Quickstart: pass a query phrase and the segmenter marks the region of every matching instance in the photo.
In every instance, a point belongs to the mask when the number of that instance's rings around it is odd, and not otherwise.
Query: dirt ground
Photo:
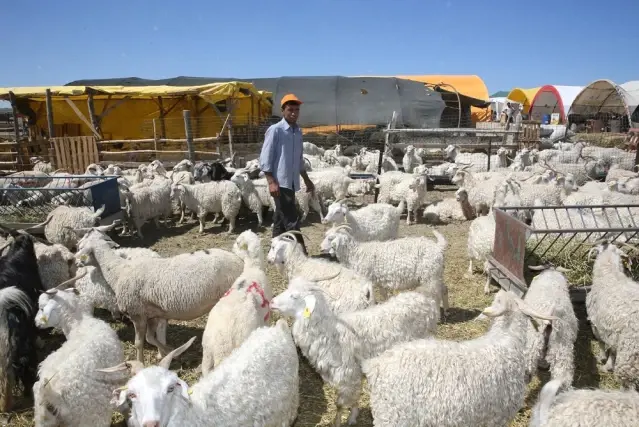
[[[468,223],[458,223],[435,227],[449,240],[446,255],[445,280],[450,292],[450,314],[438,328],[437,337],[442,339],[459,340],[469,340],[482,335],[487,329],[487,323],[471,321],[492,301],[492,296],[485,296],[482,291],[485,278],[476,273],[471,280],[463,277],[468,265],[466,250]],[[262,244],[266,254],[270,243],[270,214],[266,214],[265,227],[258,229],[254,215],[246,218],[238,218],[237,232],[229,236],[222,233],[227,230],[227,225],[214,225],[209,221],[203,234],[199,236],[196,222],[180,225],[171,224],[166,228],[155,230],[153,225],[146,226],[144,240],[130,238],[118,240],[122,245],[151,247],[164,257],[206,248],[217,247],[230,250],[237,233],[247,229],[252,229],[262,237]],[[327,386],[300,354],[300,407],[296,427],[329,426],[335,412],[334,391]],[[580,332],[575,349],[576,367],[574,382],[575,387],[594,387],[613,388],[618,386],[611,375],[598,372],[594,355],[595,345],[590,329],[585,319],[585,307],[577,306],[577,313],[580,320]],[[174,347],[179,346],[193,336],[199,337],[194,345],[185,353],[173,362],[172,368],[191,385],[200,377],[195,370],[200,363],[202,355],[201,338],[206,322],[206,316],[190,322],[171,322],[167,332],[168,344]],[[321,224],[318,216],[311,214],[301,230],[308,236],[307,245],[310,253],[317,254],[326,226]],[[536,400],[542,383],[548,380],[546,373],[542,371],[541,378],[531,383],[525,406],[510,425],[518,427],[527,425],[530,409]],[[127,357],[134,358],[133,326],[117,322],[112,324],[125,344]],[[33,426],[32,410],[28,409],[0,420],[0,425],[17,426]],[[422,223],[407,227],[403,218],[400,230],[400,236],[422,235],[433,238],[429,225]],[[368,403],[368,396],[365,385],[360,403],[362,408],[357,426],[372,426],[372,418]],[[272,267],[267,272],[275,293],[282,291],[287,284]],[[432,201],[446,197],[454,197],[454,192],[438,190],[428,193]],[[50,351],[60,344],[64,338],[57,334],[49,340],[46,350]],[[145,355],[147,365],[155,361],[156,352],[147,344]],[[119,425],[120,419],[114,417],[114,425]]]

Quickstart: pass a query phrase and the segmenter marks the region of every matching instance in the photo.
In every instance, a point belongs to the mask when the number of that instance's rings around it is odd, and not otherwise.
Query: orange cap
[[[284,106],[285,103],[290,102],[296,103],[301,105],[303,102],[297,98],[294,94],[290,93],[284,96],[281,101],[281,106]]]

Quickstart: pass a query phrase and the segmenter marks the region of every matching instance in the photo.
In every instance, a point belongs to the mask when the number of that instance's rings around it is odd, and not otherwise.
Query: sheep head
[[[500,290],[495,296],[493,302],[489,307],[485,308],[482,312],[475,320],[479,320],[487,318],[494,318],[520,312],[526,315],[536,325],[538,320],[550,322],[559,319],[552,315],[553,310],[548,314],[543,314],[536,311],[527,305],[522,299],[518,297],[510,291]]]
[[[261,239],[257,234],[250,230],[246,230],[237,237],[233,245],[232,250],[235,254],[244,260],[248,259],[257,260],[262,259],[263,257],[261,246]]]
[[[196,337],[192,337],[189,341],[172,351],[159,362],[157,366],[144,367],[141,363],[134,361],[124,362],[111,368],[98,369],[99,372],[121,375],[122,371],[134,376],[131,377],[125,386],[114,389],[111,402],[120,413],[128,408],[131,412],[131,418],[135,419],[139,425],[168,425],[171,415],[174,411],[174,406],[185,401],[190,405],[190,391],[187,384],[168,368],[173,358],[177,357],[186,351],[195,341]]]
[[[468,193],[466,189],[462,187],[457,190],[455,194],[455,197],[458,202],[464,202],[468,200]]]
[[[318,312],[326,310],[326,303],[321,290],[316,283],[308,280],[302,277],[296,277],[291,280],[286,290],[274,297],[271,302],[271,309],[280,313],[285,316],[294,318],[298,320],[310,319]]]
[[[349,208],[343,200],[338,200],[331,204],[328,209],[327,213],[322,221],[323,224],[336,223],[341,223],[345,221],[346,216],[349,211]]]
[[[335,255],[339,249],[345,247],[352,237],[352,231],[351,227],[345,224],[341,224],[326,231],[325,236],[320,245],[321,252],[326,253],[330,253],[331,255]]]

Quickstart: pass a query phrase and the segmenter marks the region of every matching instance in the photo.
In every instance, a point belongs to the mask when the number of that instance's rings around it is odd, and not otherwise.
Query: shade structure
[[[397,77],[421,82],[433,85],[443,84],[443,89],[450,91],[455,91],[468,97],[489,102],[490,97],[486,86],[482,79],[476,75],[398,75]],[[483,121],[489,121],[491,116],[489,109],[475,107],[471,107],[471,119],[473,123]]]
[[[493,119],[498,120],[508,100],[505,96],[501,97],[492,97],[490,98],[491,106],[491,110],[493,111],[495,115]]]
[[[543,116],[555,113],[559,113],[561,123],[565,123],[569,112],[573,102],[579,93],[583,90],[583,86],[544,85],[537,92],[531,103],[529,114],[532,120],[542,120]]]
[[[523,107],[523,113],[528,114],[529,112],[532,101],[540,88],[540,87],[526,89],[522,88],[515,88],[510,91],[507,97],[509,100],[514,101],[520,103]]]
[[[630,81],[619,85],[612,81],[605,79],[601,79],[593,82],[588,85],[578,94],[573,102],[568,116],[593,116],[599,114],[608,114],[626,116],[633,127],[639,126],[639,119],[637,111],[637,107],[639,104],[639,81]]]

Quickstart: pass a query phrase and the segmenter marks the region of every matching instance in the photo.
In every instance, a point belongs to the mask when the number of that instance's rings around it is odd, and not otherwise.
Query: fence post
[[[487,167],[487,171],[490,171],[491,169],[491,163],[492,145],[492,137],[490,137],[488,141],[488,150]]]
[[[188,153],[188,158],[190,161],[194,161],[193,134],[192,136],[192,132],[190,110],[183,110],[183,114],[185,127],[185,133],[187,145]]]
[[[18,121],[18,111],[16,102],[16,98],[14,93],[10,91],[9,93],[10,103],[12,108],[12,112],[14,123],[14,131],[16,146],[16,169],[19,170],[17,166],[22,165],[22,159],[20,147],[20,127]]]
[[[383,156],[387,146],[389,146],[390,142],[390,134],[388,131],[385,135],[385,139],[383,147],[380,147],[380,152],[378,162],[379,160],[377,172],[378,177],[381,173],[383,158]],[[392,117],[387,127],[387,130],[394,129],[396,125],[397,115],[396,111],[393,111]],[[375,188],[374,202],[377,203],[379,192],[379,188]],[[376,183],[379,184],[379,179],[376,179]]]
[[[153,130],[154,148],[155,154],[157,157],[157,144],[158,140],[157,133],[156,124],[156,120],[154,117],[152,120]]]
[[[52,104],[52,96],[51,91],[48,87],[46,90],[46,106],[47,120],[48,126],[49,138],[54,138],[55,136],[54,124],[54,120]]]

